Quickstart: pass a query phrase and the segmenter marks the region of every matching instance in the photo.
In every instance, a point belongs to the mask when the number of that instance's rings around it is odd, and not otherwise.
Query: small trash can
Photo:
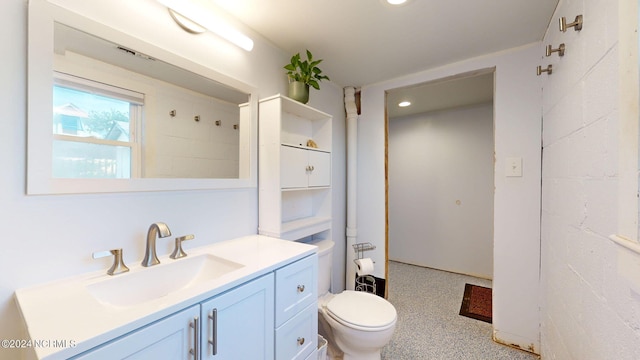
[[[319,335],[318,336],[317,355],[317,359],[320,360],[326,360],[327,358],[327,346],[328,342],[327,341],[323,336]]]

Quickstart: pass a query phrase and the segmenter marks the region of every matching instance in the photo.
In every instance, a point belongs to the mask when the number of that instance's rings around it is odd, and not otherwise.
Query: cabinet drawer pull
[[[298,285],[297,288],[298,293],[300,293],[304,292],[305,288],[305,286],[303,285]]]
[[[212,351],[211,355],[213,356],[217,355],[217,309],[213,309],[210,315],[208,315],[209,320],[211,320],[212,328],[212,339],[208,340],[208,343],[212,345]]]
[[[194,356],[194,360],[199,360],[200,358],[200,324],[199,317],[194,317],[193,322],[190,323],[190,327],[194,329],[194,344],[193,348],[189,350],[189,353]]]
[[[297,340],[298,345],[300,345],[300,346],[304,344],[305,340],[305,338],[303,337],[298,337]]]

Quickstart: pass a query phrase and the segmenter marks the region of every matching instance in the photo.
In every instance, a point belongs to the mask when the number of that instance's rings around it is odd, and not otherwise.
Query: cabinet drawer
[[[317,347],[317,329],[318,313],[316,303],[313,303],[276,330],[276,359],[290,360],[288,359],[305,360]]]
[[[309,305],[317,302],[317,255],[314,254],[275,271],[276,294],[275,309],[275,319],[276,327],[281,325],[296,314],[304,309]]]

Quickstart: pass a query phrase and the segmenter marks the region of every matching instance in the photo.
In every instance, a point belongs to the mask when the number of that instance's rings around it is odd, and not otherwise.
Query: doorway
[[[386,149],[385,153],[387,230],[386,242],[387,262],[391,260],[488,279],[493,279],[494,153],[494,69],[484,69],[411,86],[386,91]],[[398,106],[403,101],[411,102],[410,106]]]

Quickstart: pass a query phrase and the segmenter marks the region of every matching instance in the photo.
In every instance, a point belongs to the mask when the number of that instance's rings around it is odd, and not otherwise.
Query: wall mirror
[[[28,85],[28,129],[27,194],[47,194],[242,188],[256,186],[256,150],[257,98],[254,88],[166,50],[42,0],[29,2]]]

